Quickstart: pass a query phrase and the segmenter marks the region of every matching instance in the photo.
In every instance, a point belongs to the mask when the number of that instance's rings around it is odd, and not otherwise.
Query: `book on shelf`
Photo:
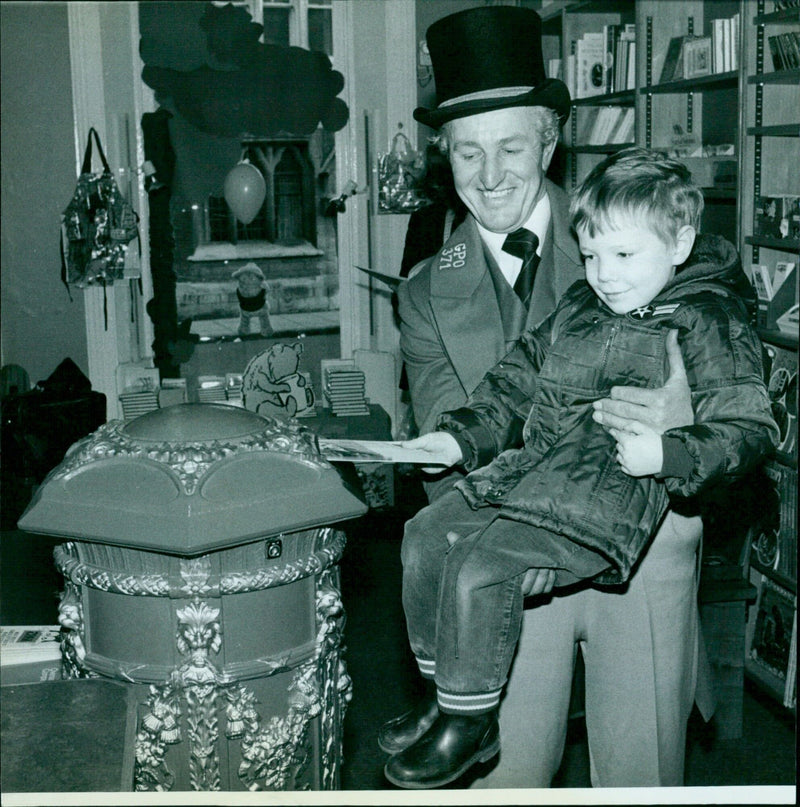
[[[778,34],[768,36],[768,45],[774,69],[779,70],[783,70],[794,69],[800,66],[800,32],[785,32]]]
[[[577,97],[576,78],[576,47],[577,43],[573,40],[570,44],[570,53],[567,54],[564,69],[564,80],[572,99]]]
[[[687,36],[679,36],[670,39],[665,56],[663,65],[658,83],[663,84],[683,77],[683,58],[682,60],[684,42],[692,38]]]
[[[725,19],[719,18],[711,20],[712,58],[712,66],[714,74],[724,72],[724,31]]]
[[[796,305],[795,284],[792,277],[796,270],[797,262],[776,261],[774,265],[766,264],[751,264],[751,281],[757,293],[757,326],[769,330],[781,329],[778,320]]]
[[[765,361],[765,370],[767,374],[767,388],[774,417],[780,430],[780,442],[777,448],[789,455],[797,449],[797,402],[798,390],[797,386],[798,356],[797,351],[764,341]]]
[[[616,62],[619,45],[619,37],[623,29],[620,24],[608,24],[603,26],[603,35],[605,42],[604,81],[604,92],[608,94],[614,92],[615,88]]]
[[[760,574],[754,628],[748,654],[750,661],[775,681],[781,695],[785,694],[786,686],[793,629],[796,624],[795,615],[796,597],[792,592],[775,582],[768,575]]]
[[[724,19],[722,31],[723,37],[723,55],[722,72],[727,72],[731,70],[732,58],[732,28],[730,19]]]
[[[589,145],[604,145],[611,142],[611,135],[617,121],[623,110],[619,107],[608,106],[601,108],[596,120],[589,141]]]
[[[683,46],[683,57],[682,62],[683,66],[682,75],[674,78],[692,79],[712,74],[712,45],[710,37],[696,37],[687,40]]]
[[[588,145],[593,146],[613,144],[624,144],[632,141],[635,119],[635,111],[632,107],[610,106],[594,107],[587,109],[579,131],[578,145]]]
[[[795,607],[793,618],[791,638],[789,653],[789,662],[787,670],[786,683],[784,690],[783,701],[784,706],[791,709],[796,709],[796,688],[797,666],[797,612]]]
[[[764,465],[764,472],[773,489],[765,498],[765,504],[757,528],[753,530],[751,545],[752,555],[762,569],[776,572],[788,580],[796,580],[797,570],[797,470],[777,460],[772,460]]]
[[[575,80],[576,86],[575,98],[583,98],[603,94],[605,90],[605,40],[602,32],[586,32],[576,42]]]
[[[636,88],[636,43],[634,38],[633,38],[628,42],[627,53],[627,74],[625,88],[623,89],[632,90]]]
[[[788,194],[758,196],[756,200],[755,208],[755,235],[776,239],[795,239],[800,238],[800,196]]]

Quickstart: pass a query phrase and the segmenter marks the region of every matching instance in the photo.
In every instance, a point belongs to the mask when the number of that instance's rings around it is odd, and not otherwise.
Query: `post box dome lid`
[[[335,523],[364,514],[367,508],[361,498],[317,451],[313,433],[295,420],[268,418],[230,404],[182,404],[150,412],[129,422],[111,421],[69,449],[62,463],[47,476],[17,525],[25,531],[190,556],[266,537]]]

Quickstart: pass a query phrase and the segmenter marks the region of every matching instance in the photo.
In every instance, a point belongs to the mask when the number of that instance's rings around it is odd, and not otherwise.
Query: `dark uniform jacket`
[[[605,555],[613,566],[600,582],[615,583],[625,581],[659,525],[672,499],[694,500],[703,491],[746,474],[772,450],[778,435],[763,377],[761,344],[751,322],[755,299],[733,246],[718,236],[700,237],[686,266],[650,305],[621,316],[612,312],[583,280],[571,287],[552,316],[539,327],[523,334],[516,346],[486,376],[463,408],[443,414],[437,426],[452,431],[462,446],[467,471],[478,467],[457,484],[472,506],[497,506],[503,516],[553,531]],[[664,465],[660,478],[626,476],[615,459],[615,440],[592,419],[592,402],[607,396],[614,384],[653,388],[663,386],[668,375],[665,341],[668,329],[677,329],[692,396],[695,424],[670,430],[663,435]]]
[[[569,229],[568,200],[563,191],[546,180],[552,216],[533,290],[530,310],[525,312],[482,242],[474,218],[470,214],[434,256],[413,269],[409,280],[399,286],[400,346],[408,377],[411,399],[420,433],[431,431],[439,413],[462,405],[486,373],[505,353],[526,327],[536,327],[555,309],[556,303],[573,282],[584,276],[577,244]],[[504,317],[503,310],[509,306],[513,315]]]

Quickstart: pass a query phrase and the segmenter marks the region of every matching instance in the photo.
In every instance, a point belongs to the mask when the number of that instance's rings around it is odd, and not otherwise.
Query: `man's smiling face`
[[[535,111],[526,107],[511,107],[458,118],[447,124],[447,139],[456,190],[467,207],[481,225],[491,231],[501,233],[511,232],[525,223],[544,192],[544,174],[552,153],[552,146],[544,150],[538,133]]]

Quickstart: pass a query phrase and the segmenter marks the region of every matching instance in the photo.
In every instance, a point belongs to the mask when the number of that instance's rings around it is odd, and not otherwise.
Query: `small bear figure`
[[[237,297],[239,302],[240,318],[238,329],[239,335],[244,336],[251,334],[251,320],[256,319],[259,324],[259,331],[262,336],[270,336],[274,330],[271,323],[269,313],[269,303],[266,297],[266,287],[264,275],[260,267],[253,262],[249,262],[232,273],[232,279],[237,280]]]
[[[290,344],[276,343],[250,360],[243,374],[243,396],[245,408],[263,415],[284,414],[293,417],[312,408],[314,404],[314,392],[307,382],[305,376],[298,372],[299,358],[303,351],[303,345],[299,343]]]

